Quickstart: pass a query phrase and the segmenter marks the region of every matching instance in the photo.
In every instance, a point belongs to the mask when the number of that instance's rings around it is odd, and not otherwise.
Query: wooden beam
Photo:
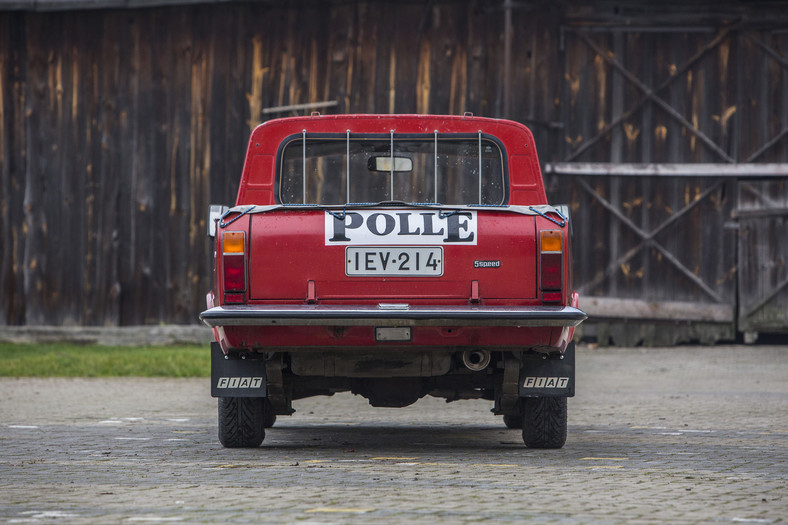
[[[611,163],[547,163],[544,167],[544,174],[579,176],[588,176],[675,177],[694,177],[769,178],[783,178],[788,177],[788,163],[740,163],[736,164],[722,163],[657,163],[649,164],[623,163],[619,164]]]
[[[788,207],[779,207],[781,208],[759,209],[752,209],[732,210],[732,218],[737,219],[742,218],[746,219],[763,218],[788,217]]]
[[[729,304],[661,301],[650,301],[609,297],[589,297],[581,296],[580,308],[589,315],[589,321],[595,321],[615,319],[626,319],[672,321],[692,321],[730,323],[734,322],[734,306]]]
[[[182,6],[200,4],[209,4],[228,3],[238,0],[0,0],[0,9],[5,10],[44,12],[95,9],[129,9],[172,6]],[[281,7],[287,7],[287,2],[270,0],[267,3],[273,7],[277,4]]]
[[[327,101],[310,103],[297,104],[263,108],[262,114],[280,113],[293,111],[312,110],[338,106],[338,102],[335,99],[331,101]]]
[[[748,163],[752,162],[773,146],[782,140],[782,139],[788,132],[788,126],[786,126],[780,132],[767,142],[759,149],[751,155],[744,161]]]

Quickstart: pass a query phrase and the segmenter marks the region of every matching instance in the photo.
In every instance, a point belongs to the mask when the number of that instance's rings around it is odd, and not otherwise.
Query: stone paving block
[[[0,379],[0,523],[211,522],[234,523],[524,523],[784,523],[788,509],[788,348],[731,346],[658,349],[581,348],[578,354],[578,396],[569,401],[569,437],[563,450],[529,450],[523,446],[518,431],[507,430],[485,401],[446,402],[427,398],[406,409],[375,409],[351,394],[297,401],[294,417],[280,417],[261,448],[250,450],[222,449],[216,435],[216,405],[206,380],[126,379]]]

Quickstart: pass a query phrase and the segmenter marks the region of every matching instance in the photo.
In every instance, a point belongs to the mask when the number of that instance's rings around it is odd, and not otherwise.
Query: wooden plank
[[[458,12],[455,5],[435,5],[431,11],[431,25],[429,29],[428,40],[430,50],[428,104],[428,113],[443,114],[451,113],[449,103],[454,60],[453,56],[458,47],[455,23]]]
[[[85,172],[86,158],[84,147],[85,138],[80,129],[81,95],[83,79],[80,74],[80,65],[84,60],[78,46],[73,44],[81,35],[83,20],[79,17],[66,13],[61,16],[62,32],[61,41],[72,43],[56,50],[58,65],[56,85],[59,93],[57,129],[58,141],[57,161],[59,165],[58,175],[59,203],[53,203],[58,207],[52,210],[54,226],[52,232],[58,239],[57,260],[62,261],[51,274],[60,296],[56,308],[59,313],[59,322],[66,324],[80,324],[86,322],[82,315],[84,306],[82,302],[82,275],[81,261],[74,258],[75,247],[83,246],[88,233],[80,226],[83,219],[78,211],[82,209],[84,187],[82,181]]]
[[[323,101],[319,102],[313,102],[298,104],[294,104],[283,106],[270,107],[262,109],[262,114],[267,114],[291,112],[312,111],[316,111],[321,109],[332,108],[338,105],[338,101]]]
[[[184,9],[171,19],[170,44],[175,52],[171,54],[170,69],[170,89],[178,95],[168,97],[168,126],[165,176],[160,178],[161,188],[159,192],[160,204],[156,207],[157,225],[168,224],[167,228],[157,228],[164,244],[157,247],[157,261],[161,269],[161,285],[154,290],[154,299],[158,308],[150,314],[158,321],[170,317],[177,319],[185,314],[181,297],[188,292],[184,284],[184,269],[182,265],[182,254],[188,253],[189,237],[186,210],[189,204],[190,148],[192,132],[192,74],[198,51],[195,38],[195,10]]]
[[[22,254],[20,248],[23,235],[23,189],[27,158],[24,139],[25,135],[25,93],[26,67],[24,50],[26,46],[26,15],[18,13],[0,13],[0,100],[0,194],[0,231],[2,235],[0,242],[0,325],[24,323],[25,298],[22,275]]]
[[[141,160],[141,169],[137,181],[135,238],[137,261],[134,271],[132,307],[127,322],[131,324],[146,324],[158,322],[161,309],[165,307],[157,290],[166,289],[165,264],[169,257],[169,246],[167,242],[167,229],[160,226],[166,222],[170,199],[169,173],[171,169],[170,151],[175,134],[170,121],[171,108],[169,102],[170,92],[174,93],[173,63],[178,47],[176,43],[179,36],[170,16],[166,12],[157,11],[152,14],[149,45],[145,52],[149,54],[150,70],[149,84],[139,90],[147,95],[148,113],[139,115],[142,135],[147,138]]]
[[[351,22],[354,18],[354,9],[349,6],[339,6],[331,10],[330,19],[331,26],[337,28],[329,37],[329,46],[331,63],[327,75],[328,81],[333,87],[336,97],[339,102],[339,112],[346,113],[351,110],[350,99],[350,90],[349,79],[352,80],[353,56],[354,49],[351,44],[354,37],[354,27]]]
[[[649,103],[642,111],[640,123],[640,128],[637,135],[640,140],[641,148],[640,158],[634,162],[638,161],[648,163],[653,162],[653,152],[654,148],[653,144],[657,134],[655,129],[653,116],[654,110],[653,106]],[[643,68],[642,77],[645,84],[650,86],[655,85],[659,74],[658,70],[665,67],[664,63],[657,61],[643,59],[641,62]],[[655,36],[652,34],[643,35],[642,41],[641,52],[642,57],[655,57]]]
[[[470,6],[468,10],[467,63],[467,82],[468,90],[466,98],[467,111],[479,115],[486,115],[487,108],[484,99],[486,92],[484,88],[486,73],[485,66],[488,62],[488,49],[484,40],[484,29],[485,15],[478,12],[472,12]]]
[[[517,44],[512,57],[512,73],[514,89],[512,99],[512,112],[506,117],[526,124],[533,132],[539,157],[543,161],[560,161],[559,141],[563,142],[562,130],[558,125],[560,117],[558,113],[561,101],[561,93],[553,87],[563,84],[563,60],[558,47],[559,43],[553,32],[560,24],[558,10],[541,8],[517,9],[515,4],[512,19],[514,40]]]
[[[26,123],[25,129],[27,161],[24,176],[24,220],[20,244],[23,254],[21,274],[25,298],[25,320],[27,324],[46,324],[50,321],[47,316],[48,269],[50,264],[57,264],[47,249],[48,229],[45,198],[49,183],[47,176],[52,160],[50,147],[53,142],[51,123],[57,121],[53,109],[54,86],[50,85],[50,67],[49,58],[52,47],[52,33],[58,31],[46,17],[37,17],[28,25],[27,58],[27,103],[38,111],[25,111]]]
[[[374,72],[374,93],[383,98],[374,105],[378,111],[388,113],[395,113],[397,84],[396,71],[396,63],[397,59],[396,46],[392,46],[391,42],[395,39],[396,27],[389,22],[395,19],[395,14],[399,6],[387,3],[379,5],[375,12],[378,18],[388,23],[377,24],[377,37],[375,41],[376,65]]]
[[[420,35],[420,25],[413,21],[422,20],[424,5],[401,5],[394,15],[393,27],[395,28],[396,66],[395,80],[396,86],[395,105],[397,113],[416,113],[418,109],[418,85],[415,81],[418,77],[418,63]]]
[[[213,339],[211,329],[203,325],[143,325],[116,327],[67,326],[0,326],[0,342],[16,344],[51,344],[68,343],[78,345],[124,346],[143,346],[200,345],[208,345]]]
[[[711,177],[715,178],[726,177],[739,179],[746,178],[762,179],[767,178],[783,178],[788,177],[788,162],[767,164],[753,163],[724,164],[714,163],[651,163],[647,164],[633,163],[569,163],[551,162],[544,165],[544,172],[550,174],[580,176],[616,176],[639,177]]]
[[[653,301],[630,299],[623,299],[615,297],[594,297],[582,297],[580,307],[588,314],[591,321],[599,321],[615,319],[660,320],[673,320],[730,323],[734,322],[734,306],[729,304],[717,304],[671,301]]]
[[[268,20],[258,6],[243,5],[237,13],[226,13],[230,19],[223,24],[217,25],[214,39],[218,50],[226,46],[226,52],[218,55],[227,57],[226,64],[216,59],[214,73],[214,87],[218,89],[219,79],[223,82],[225,96],[220,98],[219,91],[215,90],[214,102],[219,105],[217,111],[222,112],[224,118],[211,118],[216,125],[211,130],[213,145],[222,144],[223,155],[212,152],[211,186],[210,203],[233,204],[237,195],[239,183],[249,137],[249,132],[246,123],[250,116],[245,114],[246,96],[250,89],[248,55],[252,35],[267,29],[255,23],[258,19]],[[221,35],[226,35],[226,29],[240,37],[229,42]],[[270,76],[270,66],[266,66],[262,73],[264,80]],[[263,91],[262,101],[267,104],[272,100]],[[219,19],[220,15],[216,14],[212,18]],[[264,81],[264,86],[271,83]]]
[[[736,332],[734,323],[722,323],[695,321],[683,321],[673,320],[659,321],[617,320],[596,322],[592,320],[582,324],[580,334],[576,333],[576,337],[581,334],[583,338],[589,337],[594,338],[599,346],[608,346],[613,345],[629,347],[643,346],[647,347],[652,346],[663,347],[684,344],[691,344],[714,345],[720,342],[730,342],[736,340]]]
[[[127,9],[172,6],[185,6],[202,3],[226,3],[234,0],[0,0],[0,8],[4,9],[43,12],[57,12],[64,11],[106,9]]]
[[[757,218],[764,218],[788,216],[788,207],[782,207],[778,208],[765,209],[751,210],[734,210],[732,217],[735,218],[744,218],[748,219]]]
[[[94,239],[90,239],[96,258],[96,275],[92,276],[95,310],[89,324],[118,325],[120,310],[119,306],[120,286],[118,278],[119,245],[116,241],[120,216],[119,206],[110,206],[103,203],[120,202],[121,189],[124,179],[121,153],[125,145],[120,141],[123,136],[123,116],[129,106],[127,80],[123,78],[123,72],[129,71],[121,65],[128,63],[122,51],[128,49],[128,29],[127,18],[115,12],[104,17],[99,73],[101,103],[99,107],[99,128],[97,138],[101,143],[97,160],[97,188],[91,193],[95,201],[96,228]]]
[[[212,262],[210,241],[205,237],[207,210],[210,204],[209,197],[211,166],[211,131],[212,125],[210,108],[213,102],[212,84],[211,80],[213,67],[212,40],[198,37],[203,34],[210,34],[213,21],[198,11],[193,11],[194,47],[195,51],[191,66],[191,87],[189,158],[188,178],[180,183],[187,188],[187,199],[184,199],[182,214],[184,222],[183,238],[187,240],[183,251],[176,256],[180,286],[183,291],[179,296],[174,317],[179,324],[192,322],[195,314],[194,305],[200,303],[211,282],[204,277],[210,275]],[[202,254],[193,262],[185,258],[185,254]],[[167,317],[173,316],[172,312],[166,312]]]

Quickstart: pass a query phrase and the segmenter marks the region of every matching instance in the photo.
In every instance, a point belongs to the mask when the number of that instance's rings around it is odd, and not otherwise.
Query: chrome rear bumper
[[[570,306],[423,306],[392,305],[370,306],[304,305],[238,305],[213,307],[201,313],[199,318],[210,327],[243,326],[461,326],[569,327],[575,327],[587,318],[586,312]]]

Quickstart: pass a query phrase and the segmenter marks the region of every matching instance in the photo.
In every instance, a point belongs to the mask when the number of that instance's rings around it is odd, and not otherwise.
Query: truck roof
[[[271,120],[261,124],[254,129],[250,137],[236,204],[256,204],[263,205],[276,204],[275,192],[276,177],[280,147],[287,138],[297,134],[350,134],[351,136],[392,133],[396,136],[434,134],[482,134],[492,136],[499,140],[505,150],[508,162],[509,204],[547,204],[535,145],[532,133],[525,125],[509,120],[478,117],[468,114],[462,116],[448,115],[389,115],[375,114],[323,115],[315,114],[308,117],[294,117]]]

